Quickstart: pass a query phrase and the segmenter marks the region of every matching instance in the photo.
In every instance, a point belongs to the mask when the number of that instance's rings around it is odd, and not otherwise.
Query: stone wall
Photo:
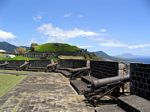
[[[45,67],[49,64],[51,64],[51,61],[49,60],[30,60],[29,63],[29,67]]]
[[[126,75],[124,71],[125,67],[126,67],[125,64],[116,62],[101,61],[91,61],[90,64],[91,71],[91,75],[100,79],[103,78],[113,77],[115,76],[122,75]]]
[[[16,55],[23,56],[31,58],[40,58],[44,57],[57,56],[61,55],[72,56],[83,56],[83,52],[79,51],[75,52],[57,52],[53,53],[47,52],[29,52],[25,54],[14,54]]]
[[[8,62],[8,66],[19,66],[23,64],[24,64],[25,61],[23,60],[14,60],[16,61],[12,60],[10,61],[6,61]]]
[[[146,64],[132,63],[130,66],[130,83],[131,81],[130,86],[131,93],[137,95],[146,99],[150,100],[150,64]]]
[[[16,55],[23,56],[30,58],[36,58],[49,57],[53,55],[52,53],[48,53],[36,52],[31,52],[21,55],[18,54]]]
[[[82,56],[84,53],[80,51],[75,51],[77,52],[55,52],[54,54],[58,56],[60,55],[73,56]]]
[[[4,61],[0,61],[0,64],[4,64],[6,62]]]
[[[0,64],[5,64],[7,62],[5,61],[0,61]],[[4,66],[0,66],[0,70],[6,68]]]
[[[59,62],[61,68],[77,68],[86,67],[86,65],[87,61],[85,60],[81,60],[67,59],[61,59]]]

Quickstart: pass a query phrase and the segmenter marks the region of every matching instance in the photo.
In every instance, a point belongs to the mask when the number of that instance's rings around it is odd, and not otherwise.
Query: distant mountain
[[[7,42],[0,42],[0,49],[6,50],[8,52],[14,52],[14,51],[17,47],[16,46],[11,44]]]
[[[117,57],[122,58],[129,59],[142,58],[150,58],[150,57],[138,55],[134,55],[130,53],[126,53],[116,56]]]
[[[102,51],[96,51],[98,52],[94,52],[96,56],[97,55],[99,57],[103,58],[103,60],[111,60],[109,61],[114,60],[115,60],[114,57],[111,56]]]
[[[96,51],[98,52],[94,52],[96,56],[101,57],[103,59],[101,60],[108,61],[112,61],[123,62],[128,63],[132,62],[132,60],[118,57],[111,56],[106,53],[102,51]]]
[[[16,46],[7,42],[0,42],[0,49],[2,49],[8,52],[14,52],[14,50],[19,46]],[[21,46],[27,49],[29,49],[29,47],[23,46]]]
[[[150,57],[146,56],[136,55],[134,55],[130,53],[125,53],[117,56],[116,57],[124,59],[129,60],[133,62],[147,63],[150,63]]]
[[[94,52],[96,56],[101,57],[102,60],[105,61],[126,61],[119,58],[114,57],[109,55],[103,51],[96,51],[98,52]]]

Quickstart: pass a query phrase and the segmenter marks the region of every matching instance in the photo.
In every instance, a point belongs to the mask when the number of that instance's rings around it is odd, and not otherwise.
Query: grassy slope
[[[34,60],[34,58],[29,58],[21,56],[17,56],[13,58],[8,58],[0,57],[0,60]]]
[[[45,44],[39,45],[35,47],[35,51],[40,52],[71,52],[78,51],[81,49],[75,46],[72,46],[68,44],[56,43],[47,43]]]
[[[26,76],[21,75],[21,76],[12,75],[6,74],[0,74],[0,96],[4,95],[6,93],[17,84],[23,80]]]
[[[34,58],[30,58],[21,56],[17,56],[13,58],[10,59],[13,60],[34,60]]]

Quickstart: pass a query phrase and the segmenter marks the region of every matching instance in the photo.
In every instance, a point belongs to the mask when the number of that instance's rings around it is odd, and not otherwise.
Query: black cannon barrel
[[[92,81],[91,86],[93,88],[99,88],[108,84],[109,84],[121,81],[122,82],[128,82],[130,78],[130,76],[128,75],[124,76],[118,76],[107,78],[96,80]]]

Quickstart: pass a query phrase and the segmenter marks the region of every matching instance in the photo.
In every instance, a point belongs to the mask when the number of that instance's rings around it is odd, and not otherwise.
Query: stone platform
[[[92,107],[87,106],[87,105],[84,101],[84,96],[80,95],[77,94],[72,88],[69,82],[69,80],[62,75],[58,73],[53,73],[35,72],[23,72],[22,75],[27,75],[27,78],[24,80],[14,88],[2,97],[0,97],[0,112],[94,112],[94,108]],[[0,71],[0,73],[4,73],[15,74],[19,75],[19,70],[18,72],[14,71]]]

